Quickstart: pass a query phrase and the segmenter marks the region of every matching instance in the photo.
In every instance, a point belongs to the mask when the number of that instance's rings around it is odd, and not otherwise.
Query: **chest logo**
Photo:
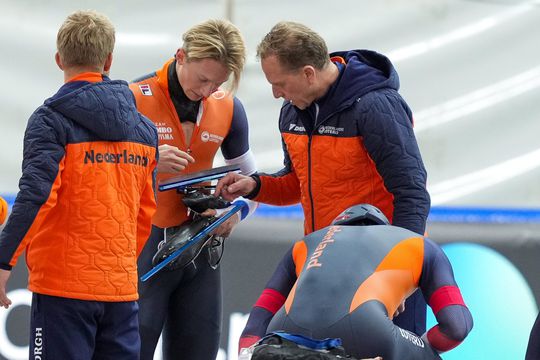
[[[150,85],[146,84],[140,84],[139,87],[142,94],[142,95],[147,96],[151,96],[153,95],[151,89]]]
[[[334,135],[338,135],[344,131],[344,129],[343,127],[325,126],[320,126],[318,129],[319,134],[323,135],[324,134]]]
[[[155,123],[157,129],[158,135],[159,140],[174,140],[173,129],[173,128],[169,126],[165,123]]]
[[[299,126],[295,124],[289,124],[289,131],[301,132],[305,132],[305,128],[303,126]]]
[[[204,142],[211,142],[220,143],[222,142],[224,138],[221,136],[214,134],[212,134],[207,131],[203,131],[201,134],[201,140]]]

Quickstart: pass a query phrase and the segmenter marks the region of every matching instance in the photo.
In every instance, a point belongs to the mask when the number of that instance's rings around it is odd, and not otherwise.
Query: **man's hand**
[[[240,219],[240,214],[236,213],[214,230],[213,230],[211,234],[214,235],[226,238],[230,236],[235,226],[239,223]],[[203,216],[215,216],[218,212],[214,209],[208,209],[200,214]]]
[[[158,162],[157,169],[159,173],[178,173],[185,169],[189,163],[194,163],[195,159],[186,152],[182,151],[176,147],[166,144],[159,146],[159,158]]]
[[[228,173],[227,175],[218,181],[215,191],[214,195],[217,196],[221,195],[225,200],[231,201],[235,199],[240,196],[244,196],[248,194],[254,190],[257,185],[256,181],[252,178],[248,176],[243,175],[236,173]]]
[[[0,269],[0,307],[9,308],[12,302],[11,301],[7,296],[6,293],[6,288],[7,282],[11,274],[11,271],[2,269]]]

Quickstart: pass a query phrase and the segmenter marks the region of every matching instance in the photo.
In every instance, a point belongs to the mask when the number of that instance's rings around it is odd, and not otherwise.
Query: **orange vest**
[[[233,112],[233,98],[220,90],[201,102],[202,114],[194,128],[190,143],[186,143],[183,130],[175,108],[170,98],[168,84],[168,68],[174,59],[171,59],[153,76],[129,85],[135,96],[138,110],[154,122],[158,130],[159,140],[159,145],[169,144],[189,153],[195,159],[195,163],[190,163],[182,173],[186,174],[212,168],[215,155],[230,130]],[[181,201],[182,197],[174,189],[163,192],[157,191],[157,200],[158,208],[152,220],[153,224],[161,228],[179,225],[187,219],[187,210]],[[181,174],[172,174],[158,173],[158,182],[180,175]]]

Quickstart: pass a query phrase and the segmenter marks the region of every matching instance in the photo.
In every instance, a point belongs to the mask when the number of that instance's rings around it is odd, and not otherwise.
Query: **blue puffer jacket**
[[[154,182],[158,153],[157,131],[154,125],[137,111],[133,95],[124,81],[112,81],[98,74],[90,73],[89,80],[69,82],[35,111],[29,120],[24,141],[23,173],[11,215],[0,237],[0,269],[11,269],[21,252],[26,249],[29,272],[29,289],[37,293],[84,300],[109,301],[131,301],[137,299],[137,274],[136,259],[150,232],[152,216],[155,210]]]
[[[305,232],[309,233],[329,225],[340,212],[353,205],[361,203],[373,204],[383,211],[393,224],[423,234],[430,207],[430,199],[426,189],[426,173],[412,127],[412,112],[399,93],[399,78],[389,59],[378,53],[366,50],[356,50],[330,54],[340,69],[340,75],[324,97],[318,100],[303,111],[286,101],[282,107],[279,124],[285,155],[285,168],[276,174],[260,176],[261,188],[254,200],[277,205],[286,205],[301,202],[305,217]]]

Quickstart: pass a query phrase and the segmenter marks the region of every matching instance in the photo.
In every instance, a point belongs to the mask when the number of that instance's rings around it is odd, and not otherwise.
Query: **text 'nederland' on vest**
[[[147,167],[149,162],[148,157],[129,153],[125,150],[120,153],[112,153],[106,152],[102,153],[92,150],[85,152],[84,163],[87,164],[88,162],[95,163],[106,163],[121,164],[119,163],[138,165],[138,166]]]

